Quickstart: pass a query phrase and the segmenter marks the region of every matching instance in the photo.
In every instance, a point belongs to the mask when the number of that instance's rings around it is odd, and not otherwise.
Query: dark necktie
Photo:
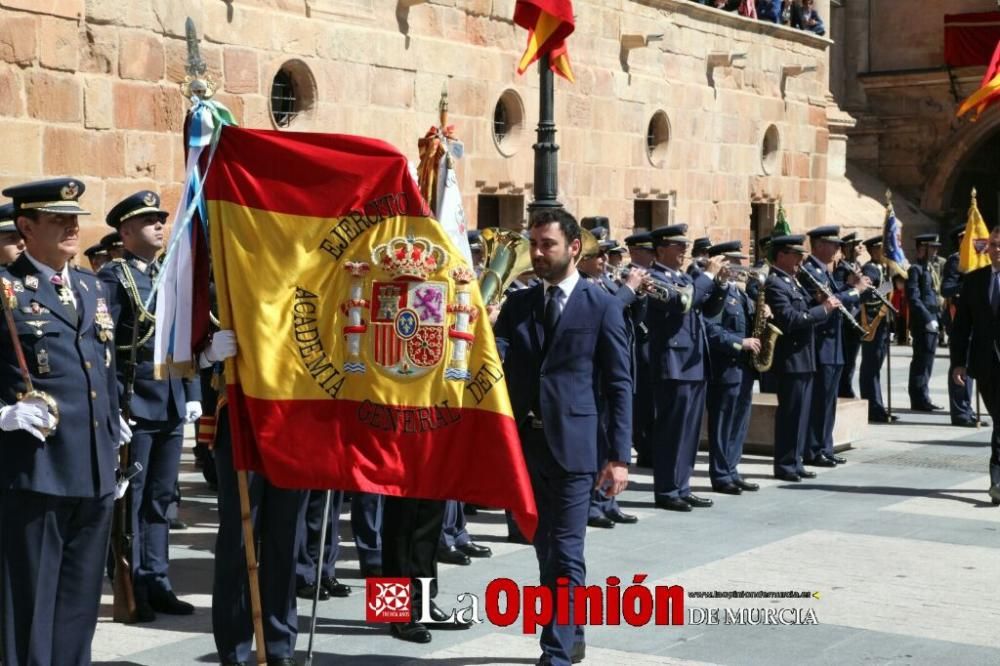
[[[74,302],[72,293],[60,274],[55,274],[49,279],[55,288],[60,301],[63,305],[72,322],[77,323],[79,317],[77,309]]]
[[[553,285],[547,289],[547,296],[544,317],[545,339],[547,346],[553,335],[561,315],[560,296],[560,287]]]

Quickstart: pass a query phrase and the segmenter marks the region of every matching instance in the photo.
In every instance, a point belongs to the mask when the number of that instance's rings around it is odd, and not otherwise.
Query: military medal
[[[49,363],[49,358],[47,350],[42,349],[38,351],[36,358],[38,373],[39,375],[48,374],[51,370]]]
[[[39,283],[37,277],[28,275],[24,279],[24,283],[25,287],[33,291],[38,290]]]
[[[64,305],[73,305],[73,300],[72,295],[69,289],[64,285],[60,286],[58,295],[60,302]]]

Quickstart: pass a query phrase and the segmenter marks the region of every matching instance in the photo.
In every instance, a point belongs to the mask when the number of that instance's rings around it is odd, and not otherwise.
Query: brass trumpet
[[[674,297],[679,297],[683,306],[683,312],[687,313],[691,308],[693,301],[693,285],[682,287],[657,279],[652,274],[648,274],[636,292],[641,295],[645,295],[664,303],[670,302]],[[642,268],[631,263],[618,268],[618,279],[622,281],[626,280],[633,269]]]

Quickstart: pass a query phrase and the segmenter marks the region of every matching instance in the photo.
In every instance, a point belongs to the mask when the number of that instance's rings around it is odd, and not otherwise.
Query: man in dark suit
[[[953,326],[953,318],[951,314],[958,306],[963,275],[959,269],[960,255],[958,248],[965,233],[965,224],[952,229],[951,238],[956,250],[947,259],[942,271],[941,294],[946,301],[945,312],[943,320],[950,333]],[[949,408],[952,425],[963,427],[975,427],[986,424],[980,424],[972,407],[973,381],[969,380],[960,385],[953,380],[953,366],[949,370]]]
[[[964,279],[956,312],[950,344],[950,358],[952,366],[952,381],[962,386],[970,377],[979,381],[979,391],[993,422],[991,446],[989,494],[994,505],[1000,505],[1000,427],[997,420],[1000,415],[1000,227],[994,227],[989,237],[988,250],[991,265],[967,274]]]
[[[115,323],[119,390],[123,391],[133,340],[137,346],[135,354],[134,389],[130,405],[131,418],[136,422],[130,455],[143,468],[133,479],[130,489],[134,540],[131,559],[137,615],[139,622],[153,621],[157,612],[172,614],[191,614],[195,607],[177,598],[169,581],[169,505],[174,502],[185,423],[194,423],[202,415],[200,381],[174,378],[160,380],[155,377],[153,359],[155,324],[155,300],[146,308],[159,268],[157,254],[163,248],[166,211],[161,209],[159,195],[144,189],[120,201],[107,215],[107,223],[121,234],[126,254],[104,266],[99,275],[109,296],[110,314]]]
[[[804,235],[776,236],[771,239],[772,267],[766,283],[766,301],[772,312],[774,324],[783,332],[776,344],[772,370],[777,386],[778,407],[775,413],[774,477],[786,481],[797,482],[804,478],[815,478],[815,472],[804,470],[802,456],[808,436],[813,382],[816,369],[815,328],[825,322],[840,301],[835,297],[825,298],[821,304],[809,305],[812,295],[796,278],[805,253],[803,245]]]
[[[933,270],[930,263],[940,247],[937,234],[924,234],[916,237],[917,259],[909,268],[906,284],[906,294],[909,305],[909,327],[912,339],[913,354],[909,370],[908,391],[912,410],[929,412],[942,409],[931,401],[928,388],[938,341],[940,300]]]
[[[116,489],[117,448],[132,435],[120,417],[114,358],[114,330],[103,285],[90,271],[68,263],[79,250],[78,216],[88,214],[77,203],[85,185],[77,179],[54,179],[7,188],[3,193],[14,200],[16,221],[26,251],[8,267],[0,269],[3,304],[13,318],[15,330],[11,332],[4,318],[0,319],[0,479],[3,495],[0,504],[0,638],[6,666],[34,664],[89,664],[98,613]],[[12,340],[19,340],[26,364],[22,368]],[[30,393],[23,372],[34,387]]]
[[[567,577],[570,590],[585,583],[584,539],[591,494],[596,485],[612,497],[627,486],[631,439],[632,381],[630,372],[627,334],[621,302],[580,277],[574,264],[581,250],[579,226],[571,214],[559,208],[534,211],[530,222],[531,256],[534,272],[542,281],[534,287],[512,293],[502,307],[494,328],[539,513],[539,522],[534,542],[542,583],[554,591],[558,578]],[[543,629],[540,642],[544,654],[538,663],[566,665],[584,652],[583,628],[571,623],[551,623]],[[598,471],[599,447],[598,395],[605,403],[608,441],[607,464]]]
[[[840,379],[845,363],[843,337],[856,335],[856,331],[849,329],[841,312],[835,310],[815,328],[816,372],[812,389],[808,437],[803,452],[804,464],[830,468],[847,461],[833,453],[833,436]],[[812,305],[819,305],[826,299],[813,285],[812,280],[823,286],[849,309],[859,303],[859,292],[852,285],[859,282],[863,288],[868,281],[852,272],[847,274],[848,284],[840,284],[830,273],[828,268],[840,249],[839,226],[819,226],[809,231],[811,255],[804,262],[801,270],[808,273],[813,280],[800,275],[800,282],[813,294]]]
[[[868,401],[868,421],[878,423],[895,422],[899,418],[890,414],[883,403],[881,381],[881,370],[888,354],[892,315],[881,301],[869,291],[862,295],[860,321],[861,325],[872,332],[862,340],[861,362],[859,372],[859,386],[861,398]],[[869,280],[873,287],[885,293],[889,279],[888,270],[883,261],[883,240],[880,234],[863,242],[871,259],[862,268],[862,272]]]
[[[737,470],[749,424],[753,389],[756,373],[751,363],[750,353],[760,353],[761,341],[752,335],[756,304],[730,277],[728,269],[724,268],[722,274],[722,287],[705,309],[706,325],[709,343],[711,372],[707,394],[709,449],[709,473],[713,489],[717,492],[734,495],[758,490],[758,484],[744,481]],[[741,241],[732,241],[715,245],[709,251],[709,256],[724,256],[732,264],[737,265],[747,257],[741,254]]]
[[[707,381],[706,364],[708,356],[708,345],[701,314],[702,308],[717,289],[716,277],[725,263],[721,255],[708,259],[704,269],[694,279],[682,270],[689,241],[685,236],[687,225],[681,224],[660,228],[651,233],[657,255],[655,270],[673,295],[669,301],[650,299],[646,321],[650,331],[650,351],[656,415],[653,439],[654,474],[654,497],[657,508],[686,512],[695,507],[704,508],[712,506],[712,499],[699,497],[691,493],[690,484],[699,444]]]

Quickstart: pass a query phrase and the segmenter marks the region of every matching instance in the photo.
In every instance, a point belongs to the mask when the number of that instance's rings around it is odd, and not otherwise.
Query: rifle
[[[115,500],[112,529],[112,542],[114,569],[113,582],[113,621],[123,623],[135,623],[137,615],[132,577],[131,558],[133,535],[131,515],[131,491],[127,488],[121,497]],[[140,313],[137,304],[133,303],[133,323],[131,344],[129,350],[129,360],[125,370],[124,389],[121,408],[122,417],[127,423],[131,416],[131,402],[134,392]],[[130,463],[130,444],[126,443],[119,447],[119,483],[126,482],[143,469],[139,463]],[[121,270],[130,271],[128,265],[123,265]]]

